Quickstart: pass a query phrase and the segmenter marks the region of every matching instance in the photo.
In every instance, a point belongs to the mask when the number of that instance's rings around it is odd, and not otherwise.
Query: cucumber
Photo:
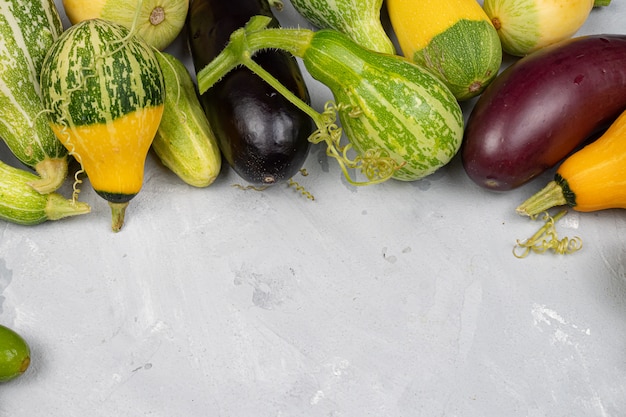
[[[379,52],[392,54],[396,52],[393,44],[386,32],[381,22],[380,15],[383,0],[290,0],[293,7],[306,19],[318,28],[327,29],[334,29],[346,34],[357,43],[366,48]]]
[[[40,178],[34,178],[32,186],[40,192],[44,193],[56,190],[63,182],[67,175],[67,152],[52,132],[43,113],[44,108],[41,101],[39,75],[45,55],[53,43],[62,34],[62,24],[53,0],[10,0],[0,2],[0,135],[16,158],[36,171]]]
[[[26,170],[14,167],[0,161],[0,219],[13,223],[30,226],[42,223],[48,220],[57,220],[67,217],[90,213],[90,207],[85,203],[68,199],[55,192],[42,194],[33,189],[29,184],[38,179],[35,174]]]
[[[196,187],[205,187],[213,183],[220,171],[221,165],[221,155],[217,140],[209,123],[197,95],[194,83],[187,69],[179,59],[164,52],[156,54],[163,73],[166,96],[164,113],[156,135],[152,143],[152,148],[163,164],[167,167],[186,183]]]
[[[476,0],[420,0],[417,6],[413,0],[387,0],[387,7],[391,23],[404,56],[428,68],[445,82],[458,100],[468,100],[480,94],[497,75],[502,62],[502,47],[496,30],[485,12]]]
[[[145,161],[163,114],[165,95],[164,81],[160,66],[152,48],[122,25],[101,19],[91,19],[80,22],[68,29],[55,43],[46,57],[41,74],[42,97],[52,129],[63,144],[82,166],[97,194],[109,202],[112,210],[112,231],[119,231],[124,222],[124,213],[129,202],[142,188]]]
[[[30,364],[30,349],[26,341],[17,333],[13,330],[0,324],[0,382],[9,381],[23,374],[28,368]]]

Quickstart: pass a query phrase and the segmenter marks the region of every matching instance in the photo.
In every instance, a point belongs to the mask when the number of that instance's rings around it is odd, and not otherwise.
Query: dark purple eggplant
[[[311,118],[286,99],[261,78],[245,67],[240,67],[231,72],[201,96],[201,103],[217,138],[224,158],[239,176],[253,185],[270,185],[289,179],[300,170],[308,154],[310,143],[308,139],[315,127]],[[228,42],[232,32],[244,26],[253,15],[265,15],[273,18],[272,25],[278,28],[279,24],[266,0],[193,0],[188,14],[188,40],[196,74],[217,56]],[[306,103],[310,103],[309,93],[296,59],[286,51],[268,50],[255,55],[254,60],[292,92]]]
[[[554,166],[590,137],[614,120],[626,107],[626,35],[606,34],[574,38],[537,51],[515,62],[498,76],[480,96],[467,121],[461,153],[464,168],[470,178],[484,188],[502,191],[517,188]]]

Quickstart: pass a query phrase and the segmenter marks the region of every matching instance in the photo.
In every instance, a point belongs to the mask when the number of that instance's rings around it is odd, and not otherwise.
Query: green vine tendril
[[[296,181],[292,178],[290,178],[287,183],[288,188],[289,187],[294,187],[296,191],[300,193],[303,196],[312,201],[316,200],[314,199],[316,198],[312,194]],[[304,177],[308,176],[308,171],[307,173],[306,169],[302,168],[303,169],[300,169],[299,173]]]
[[[336,123],[338,113],[344,110],[349,117],[357,117],[361,116],[361,110],[342,103],[338,105],[329,100],[325,105],[323,112],[319,114],[319,119],[316,124],[318,128],[309,138],[310,143],[317,144],[323,141],[327,144],[326,154],[337,161],[345,177],[350,184],[357,186],[383,182],[391,178],[395,172],[403,166],[389,156],[388,152],[382,149],[372,149],[365,151],[362,155],[358,155],[354,158],[349,158],[348,153],[352,148],[352,144],[341,145],[343,130]],[[368,181],[362,182],[354,181],[348,173],[348,169],[358,169],[367,177]]]

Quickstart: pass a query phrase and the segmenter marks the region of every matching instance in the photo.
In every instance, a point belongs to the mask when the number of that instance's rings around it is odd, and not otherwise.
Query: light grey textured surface
[[[317,198],[312,202],[285,185],[262,192],[244,191],[231,186],[240,181],[228,167],[213,185],[203,190],[186,186],[149,155],[144,188],[129,206],[125,228],[118,234],[111,233],[109,207],[84,182],[80,198],[93,206],[90,215],[28,228],[0,222],[0,322],[19,331],[32,344],[32,367],[22,378],[0,386],[0,415],[8,417],[136,417],[140,416],[317,417],[505,416],[510,417],[618,417],[626,414],[626,214],[619,210],[585,214],[571,212],[556,225],[562,235],[583,237],[585,248],[571,256],[535,255],[519,261],[512,254],[514,240],[532,235],[540,224],[517,216],[513,209],[551,177],[551,173],[515,191],[497,194],[481,190],[467,178],[458,159],[432,176],[416,183],[391,182],[364,188],[350,187],[321,147],[314,146],[305,164],[310,176],[296,178]],[[626,4],[615,0],[609,8],[594,11],[581,33],[625,33]],[[331,97],[324,87],[307,78],[316,107]],[[287,4],[280,18],[284,25],[306,25]],[[181,56],[185,43],[179,42],[170,49]]]

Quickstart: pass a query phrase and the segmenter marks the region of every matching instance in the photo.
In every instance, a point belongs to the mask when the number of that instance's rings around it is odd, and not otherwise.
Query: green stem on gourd
[[[120,203],[108,202],[111,209],[111,214],[112,214],[111,218],[112,220],[111,224],[111,228],[113,232],[119,232],[124,225],[125,217],[125,211],[129,204],[128,202]]]
[[[593,7],[600,7],[609,6],[611,1],[612,0],[595,0],[594,3]]]
[[[337,161],[346,179],[350,184],[358,186],[379,183],[391,178],[394,172],[403,167],[380,151],[370,151],[351,160],[346,154],[352,145],[342,146],[338,143],[343,131],[335,125],[335,116],[339,108],[327,105],[323,113],[318,112],[293,93],[272,75],[255,62],[251,57],[257,52],[264,49],[277,49],[286,51],[295,56],[302,58],[310,44],[315,32],[306,29],[266,28],[272,19],[265,16],[254,16],[244,27],[233,32],[229,42],[219,55],[197,73],[198,89],[201,94],[205,92],[229,72],[238,66],[243,65],[259,76],[299,109],[310,116],[318,129],[309,137],[309,141],[315,144],[324,141],[327,146],[327,154]],[[348,169],[360,169],[366,176],[369,181],[361,182],[354,181],[348,173]]]
[[[229,72],[251,58],[257,52],[264,49],[278,49],[286,51],[297,57],[302,57],[309,46],[314,33],[311,29],[268,28],[267,25],[271,22],[271,18],[264,16],[254,16],[244,27],[232,32],[229,42],[219,55],[215,58],[197,74],[198,88],[201,94],[205,92]]]

